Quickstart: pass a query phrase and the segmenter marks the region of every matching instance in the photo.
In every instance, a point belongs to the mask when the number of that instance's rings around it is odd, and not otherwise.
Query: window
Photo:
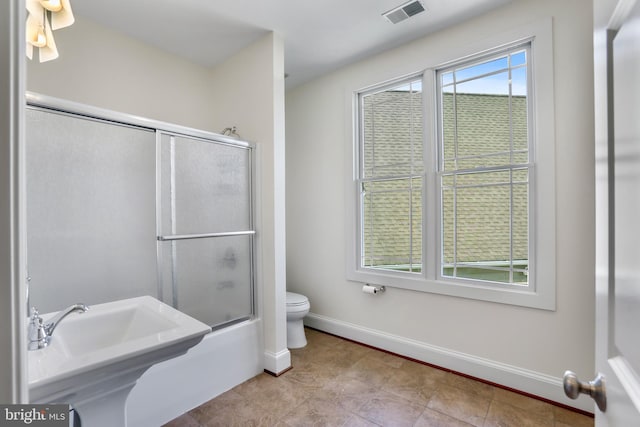
[[[528,86],[529,44],[468,62],[437,70],[439,155],[438,173],[440,187],[441,277],[470,279],[503,284],[528,285],[529,239],[529,178],[532,165],[528,160],[531,148]]]
[[[550,23],[535,36],[519,38],[519,42],[498,44],[500,48],[482,49],[480,54],[462,55],[462,60],[444,62],[421,73],[356,92],[356,96],[354,168],[355,200],[352,218],[354,242],[347,275],[350,280],[547,309],[555,308],[555,193],[553,125],[553,94],[552,75]]]
[[[362,220],[361,225],[361,267],[411,272],[420,272],[422,268],[422,203],[423,171],[422,102],[421,79],[398,83],[387,89],[363,95],[361,99],[361,114],[362,118],[360,180]]]

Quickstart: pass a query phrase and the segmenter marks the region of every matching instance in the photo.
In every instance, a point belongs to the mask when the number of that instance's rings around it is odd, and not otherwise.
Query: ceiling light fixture
[[[41,5],[46,9],[53,12],[59,12],[63,7],[61,1],[62,0],[40,0]]]
[[[409,18],[417,14],[425,11],[425,8],[422,3],[418,0],[412,0],[394,8],[382,14],[390,23],[396,24]]]
[[[26,0],[26,8],[28,12],[26,23],[26,53],[28,58],[32,60],[34,47],[39,49],[39,58],[40,62],[44,62],[55,59],[59,56],[53,36],[53,30],[71,26],[74,22],[74,17],[71,9],[70,0]]]
[[[27,43],[33,46],[38,48],[42,47],[46,45],[46,38],[43,26],[39,22],[35,22],[32,16],[28,16],[26,25],[27,39]]]

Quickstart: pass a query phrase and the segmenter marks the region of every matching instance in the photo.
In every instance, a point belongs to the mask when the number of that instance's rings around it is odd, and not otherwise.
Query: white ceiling
[[[290,88],[360,59],[402,44],[498,7],[513,0],[421,0],[427,11],[397,24],[393,25],[380,15],[407,0],[105,0],[72,0],[73,11],[78,16],[83,16],[159,48],[205,66],[216,65],[271,31],[281,34],[285,42],[285,71],[289,76],[285,83]]]

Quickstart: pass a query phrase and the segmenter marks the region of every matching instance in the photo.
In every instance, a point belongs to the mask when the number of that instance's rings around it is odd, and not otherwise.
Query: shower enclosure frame
[[[256,318],[256,243],[255,216],[256,184],[255,180],[256,170],[256,148],[255,144],[215,133],[173,124],[120,112],[113,111],[31,92],[26,93],[27,108],[116,125],[155,132],[155,206],[157,298],[177,308],[177,294],[179,287],[175,274],[176,270],[176,242],[195,239],[214,239],[222,237],[249,236],[249,289],[250,307],[249,314],[210,326],[215,330],[246,320]],[[173,147],[175,137],[201,142],[211,143],[248,150],[247,166],[248,216],[248,229],[223,232],[183,234],[163,234],[163,202],[162,149],[163,137],[169,137]],[[164,292],[163,263],[165,263],[162,244],[171,243],[172,298],[167,297]],[[171,223],[175,225],[175,202],[173,198],[175,179],[174,158],[171,159]]]

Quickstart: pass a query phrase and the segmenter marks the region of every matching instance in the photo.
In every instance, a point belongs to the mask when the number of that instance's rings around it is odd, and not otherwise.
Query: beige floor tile
[[[494,399],[491,404],[485,422],[484,427],[554,427],[554,419],[547,416],[534,410],[523,410],[504,402]]]
[[[356,379],[380,387],[384,386],[391,374],[387,365],[378,359],[365,356],[352,365],[345,373],[345,377]]]
[[[424,410],[424,406],[420,405],[384,391],[379,391],[375,396],[364,404],[356,413],[366,419],[382,426],[392,426],[396,427],[409,426],[413,426]]]
[[[356,415],[352,415],[345,423],[342,427],[380,427],[380,425],[372,422]]]
[[[384,390],[421,405],[425,408],[437,388],[438,384],[432,381],[429,377],[418,375],[414,372],[410,372],[400,369],[394,369],[389,377],[384,386]]]
[[[301,427],[310,426],[343,426],[353,415],[339,406],[334,402],[324,400],[312,399],[307,400],[282,416],[280,420],[291,426]]]
[[[396,356],[382,351],[378,351],[373,349],[369,349],[370,351],[364,356],[382,363],[388,367],[393,368],[399,368],[404,364],[404,359],[400,358]]]
[[[399,357],[307,328],[308,347],[291,350],[293,369],[277,378],[267,374],[259,375],[168,423],[165,427],[255,426],[259,427],[340,426],[354,427],[399,426],[432,427],[467,427],[472,426],[495,427],[594,427],[592,418],[452,373]]]
[[[541,418],[552,420],[554,419],[554,406],[546,402],[528,397],[517,393],[502,389],[496,388],[494,392],[494,400],[506,403],[523,410],[536,412]]]
[[[355,413],[367,402],[376,396],[379,392],[379,388],[369,383],[366,383],[356,379],[348,378],[344,378],[330,383],[313,395],[313,398],[320,399],[333,402],[349,412]]]
[[[282,377],[277,378],[267,374],[262,374],[234,388],[234,391],[243,396],[248,401],[252,403],[249,405],[257,410],[261,409],[275,414],[282,414],[289,411],[311,396],[311,392],[302,388],[297,387],[293,384]]]
[[[453,373],[448,373],[441,381],[448,385],[454,387],[492,399],[493,398],[496,387],[468,378],[464,376]]]
[[[554,407],[554,413],[556,422],[556,426],[561,427],[559,426],[568,425],[572,427],[594,427],[594,418],[587,416],[562,408],[558,407]]]
[[[251,403],[241,396],[233,391],[230,391],[191,411],[188,413],[204,427],[250,426],[261,427],[276,427],[278,424],[283,425],[274,414],[251,405]]]
[[[324,387],[327,383],[334,382],[340,372],[334,368],[329,367],[325,364],[307,363],[292,369],[278,378],[289,382],[295,387],[309,392],[313,392]]]
[[[454,418],[450,416],[430,409],[426,409],[419,418],[414,425],[414,427],[472,427],[472,425],[462,421]]]
[[[409,360],[404,360],[400,368],[403,371],[409,374],[414,376],[418,376],[435,386],[437,382],[442,382],[447,375],[448,375],[447,371],[433,367],[417,362]]]
[[[491,402],[491,397],[477,393],[473,391],[442,384],[436,391],[428,404],[428,408],[434,410],[441,412],[478,427],[482,426]]]

